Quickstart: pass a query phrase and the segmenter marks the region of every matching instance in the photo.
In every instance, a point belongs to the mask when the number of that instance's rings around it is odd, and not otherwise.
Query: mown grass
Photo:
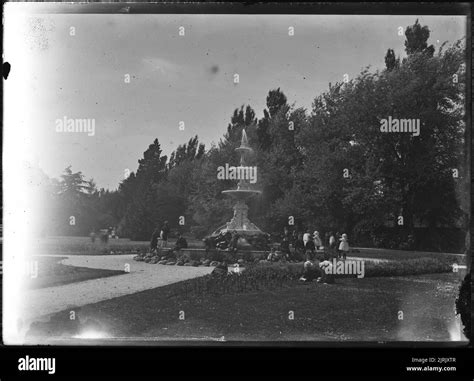
[[[111,337],[126,337],[162,340],[206,340],[223,337],[227,340],[294,341],[401,341],[447,341],[451,339],[448,328],[454,321],[453,307],[459,283],[458,275],[451,273],[406,277],[343,279],[332,285],[314,283],[308,284],[289,282],[284,287],[241,293],[214,296],[209,293],[198,296],[174,295],[175,284],[84,306],[78,309],[76,321],[71,321],[67,311],[53,315],[49,322],[34,324],[28,334],[29,339],[44,342],[60,336],[72,337],[88,329],[88,324],[93,324],[96,330]],[[404,312],[404,320],[398,318],[399,310]]]

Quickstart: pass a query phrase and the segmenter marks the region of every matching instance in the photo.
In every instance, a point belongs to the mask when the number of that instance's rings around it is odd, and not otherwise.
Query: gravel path
[[[130,266],[128,274],[95,279],[59,286],[25,291],[23,297],[25,304],[23,316],[23,321],[30,321],[34,319],[70,308],[72,310],[77,307],[106,300],[125,295],[134,293],[209,274],[214,267],[193,267],[160,265],[134,261],[132,255],[107,255],[105,256],[71,256],[61,262],[66,265],[102,269],[127,271],[126,265]]]

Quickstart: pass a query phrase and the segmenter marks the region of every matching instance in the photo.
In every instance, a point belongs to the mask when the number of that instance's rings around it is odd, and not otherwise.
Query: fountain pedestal
[[[240,233],[263,233],[260,229],[248,219],[248,207],[243,200],[238,200],[234,207],[234,214],[232,218],[226,225],[226,229],[230,231],[234,231]]]

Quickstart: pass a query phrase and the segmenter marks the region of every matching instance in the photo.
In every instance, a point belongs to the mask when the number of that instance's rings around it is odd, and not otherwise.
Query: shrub
[[[199,261],[201,257],[202,256],[200,252],[190,251],[189,253],[188,251],[188,256],[191,261]]]

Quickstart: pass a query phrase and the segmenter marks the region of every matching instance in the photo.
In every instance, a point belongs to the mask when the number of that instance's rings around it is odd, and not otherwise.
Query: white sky
[[[353,77],[369,64],[374,69],[384,67],[384,57],[388,47],[403,57],[405,37],[397,34],[399,25],[405,27],[414,23],[418,16],[204,15],[62,15],[14,16],[9,12],[16,3],[6,3],[5,15],[4,59],[12,64],[12,70],[5,86],[5,107],[15,111],[5,112],[5,129],[20,129],[24,135],[24,148],[31,160],[36,161],[48,175],[56,177],[70,164],[74,171],[82,171],[87,178],[94,178],[99,187],[115,189],[123,178],[124,169],[136,170],[138,160],[154,138],[158,138],[166,155],[195,134],[208,148],[211,142],[217,142],[225,132],[234,108],[249,103],[260,117],[265,106],[266,95],[270,89],[281,87],[290,102],[309,109],[314,98],[346,73]],[[438,47],[445,41],[453,42],[465,36],[465,18],[460,16],[419,16],[420,24],[429,26],[432,33],[429,42]],[[96,118],[95,135],[55,132],[55,120],[64,118]],[[185,26],[186,37],[178,37],[178,26]],[[234,86],[233,73],[239,73],[240,83]],[[181,119],[187,125],[183,132],[177,128]],[[288,26],[295,27],[295,36],[288,36]],[[131,84],[124,83],[124,74],[131,74]],[[70,27],[75,27],[75,36],[69,36]]]

